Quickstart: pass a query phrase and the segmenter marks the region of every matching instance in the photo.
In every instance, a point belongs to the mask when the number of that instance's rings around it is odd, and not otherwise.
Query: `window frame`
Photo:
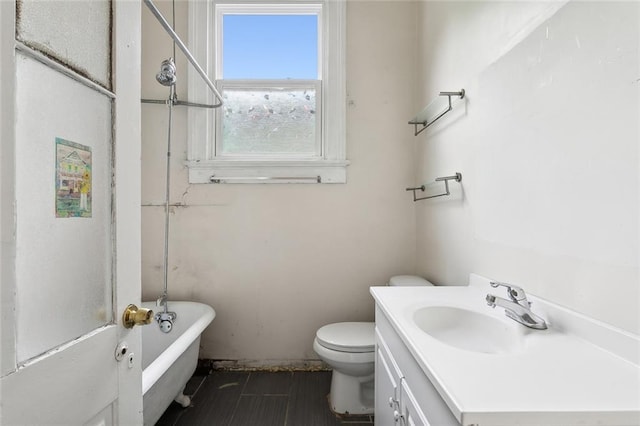
[[[244,10],[248,14],[256,14],[257,6],[282,14],[284,10],[292,11],[299,10],[307,11],[322,4],[321,18],[318,26],[320,50],[319,55],[319,69],[321,104],[320,126],[321,132],[321,147],[319,156],[301,158],[284,155],[246,156],[225,156],[216,154],[216,116],[224,107],[215,110],[203,108],[189,108],[187,120],[187,164],[190,183],[302,183],[346,183],[346,167],[350,164],[346,157],[346,77],[345,60],[346,38],[346,0],[300,1],[279,1],[276,5],[272,2],[254,1],[232,3],[209,1],[189,1],[189,48],[205,69],[212,80],[220,87],[220,82],[215,79],[221,70],[218,58],[221,29],[216,25],[219,11]],[[192,67],[188,68],[188,99],[192,102],[213,104],[213,96]]]

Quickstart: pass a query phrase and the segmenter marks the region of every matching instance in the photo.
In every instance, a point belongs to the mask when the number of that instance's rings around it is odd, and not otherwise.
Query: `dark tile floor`
[[[192,396],[191,406],[185,409],[173,401],[156,425],[162,426],[308,426],[373,425],[373,416],[339,416],[331,412],[327,399],[330,387],[331,373],[326,371],[314,372],[214,371],[209,374],[198,370],[188,383],[184,393]]]

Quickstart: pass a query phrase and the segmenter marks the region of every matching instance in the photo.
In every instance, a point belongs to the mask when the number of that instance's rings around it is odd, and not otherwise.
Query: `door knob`
[[[139,308],[135,305],[129,304],[125,310],[122,317],[124,328],[132,328],[136,325],[142,325],[151,324],[153,317],[153,312],[151,309],[143,308]]]

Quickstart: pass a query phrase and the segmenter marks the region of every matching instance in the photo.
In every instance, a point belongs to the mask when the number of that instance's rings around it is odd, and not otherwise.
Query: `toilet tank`
[[[412,275],[399,275],[395,276],[392,276],[389,281],[388,285],[391,286],[433,286],[433,284],[427,280],[421,277]]]

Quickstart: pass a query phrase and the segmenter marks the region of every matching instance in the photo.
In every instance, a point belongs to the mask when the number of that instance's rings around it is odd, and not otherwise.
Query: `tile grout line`
[[[229,426],[233,424],[233,421],[236,416],[241,397],[242,397],[244,390],[245,389],[251,375],[250,371],[247,376],[243,385],[242,389],[238,395],[234,409],[228,423]]]
[[[284,421],[283,426],[287,426],[290,411],[291,399],[291,392],[294,381],[294,377],[295,373],[291,372],[290,380],[288,389],[287,394],[287,405],[286,407]]]
[[[188,396],[191,400],[190,407],[193,402],[193,399],[203,384],[204,382],[209,376],[207,375],[208,376],[203,376],[203,378],[201,379],[199,384],[194,391],[192,395]],[[187,411],[184,409],[179,411],[174,422],[173,421],[172,426],[178,426],[181,418],[185,413]]]

